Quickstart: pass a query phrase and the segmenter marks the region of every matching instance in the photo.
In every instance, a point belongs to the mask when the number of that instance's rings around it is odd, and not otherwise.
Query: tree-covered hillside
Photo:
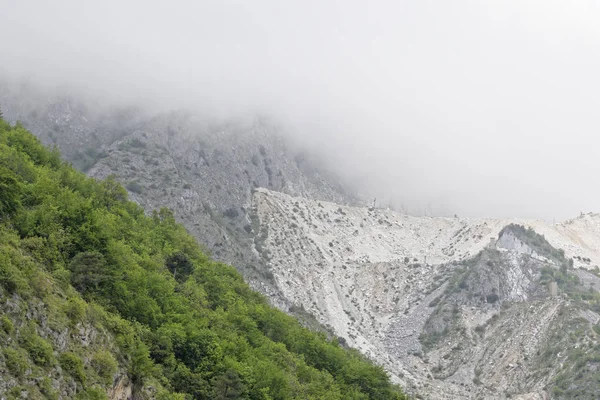
[[[359,354],[302,327],[292,318],[268,305],[266,299],[249,288],[234,268],[211,260],[166,208],[146,217],[142,208],[127,199],[127,192],[114,180],[96,181],[85,176],[60,159],[58,152],[45,149],[36,138],[19,125],[12,127],[0,118],[0,349],[0,397],[99,399],[122,396],[127,385],[135,398],[195,399],[405,399],[400,390],[391,384],[383,369],[369,362]]]

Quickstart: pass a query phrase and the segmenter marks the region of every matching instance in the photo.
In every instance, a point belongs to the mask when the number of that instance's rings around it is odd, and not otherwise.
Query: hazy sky
[[[172,1],[0,0],[0,69],[12,74],[27,74],[45,82],[80,85],[118,100],[135,101],[154,99],[155,104],[165,108],[190,107],[226,116],[248,111],[272,114],[289,122],[311,144],[330,151],[335,164],[379,197],[392,198],[416,211],[431,208],[433,212],[477,216],[507,216],[561,218],[576,216],[581,211],[600,211],[600,156],[600,100],[600,2],[572,0],[454,1],[260,1]]]

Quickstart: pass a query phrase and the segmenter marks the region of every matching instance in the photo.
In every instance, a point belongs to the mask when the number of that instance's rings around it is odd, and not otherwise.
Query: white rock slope
[[[396,380],[434,398],[467,398],[473,391],[464,384],[474,379],[472,371],[461,378],[459,368],[455,371],[456,379],[433,379],[431,360],[423,359],[419,335],[433,310],[432,303],[443,291],[452,272],[446,263],[468,259],[491,244],[495,247],[499,232],[508,224],[515,223],[532,228],[557,249],[563,249],[567,258],[574,257],[574,268],[592,268],[600,263],[600,216],[589,214],[576,219],[556,224],[545,221],[414,217],[383,209],[345,206],[327,202],[294,197],[264,189],[259,189],[254,192],[253,207],[260,221],[259,246],[279,288],[287,299],[308,311],[350,344],[384,365]],[[509,301],[524,301],[529,299],[524,289],[532,278],[519,268],[519,254],[526,253],[543,262],[549,261],[527,248],[514,237],[507,234],[499,245],[512,255],[508,258],[514,266],[506,273],[512,287]],[[462,310],[461,318],[472,328],[485,323],[498,309],[473,309]],[[551,318],[555,316],[562,300],[556,299],[528,305],[528,312]],[[507,344],[506,352],[512,351],[520,339],[516,336],[513,347]],[[537,393],[523,394],[527,398],[543,398]],[[504,374],[491,370],[494,374],[501,380]],[[531,320],[521,326],[535,326]],[[506,390],[515,389],[507,382]]]

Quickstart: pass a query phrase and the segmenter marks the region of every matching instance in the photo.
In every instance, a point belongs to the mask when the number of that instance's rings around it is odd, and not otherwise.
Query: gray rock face
[[[41,390],[48,398],[70,399],[75,398],[78,391],[81,392],[81,385],[66,371],[62,369],[58,359],[63,352],[67,351],[81,358],[86,368],[92,370],[91,361],[97,351],[109,351],[114,354],[118,354],[118,347],[115,337],[105,329],[97,327],[87,321],[74,324],[58,318],[55,310],[50,311],[47,303],[36,297],[24,298],[16,294],[10,294],[0,286],[0,315],[11,322],[11,331],[0,330],[0,399],[12,399],[16,390],[21,390],[20,397],[25,399],[32,398],[42,398]],[[23,338],[28,335],[38,336],[52,347],[53,361],[45,366],[36,365],[23,349]],[[109,392],[111,400],[123,400],[132,398],[133,384],[127,377],[127,371],[119,367],[114,385],[107,384],[106,388]],[[12,351],[22,355],[21,363],[26,366],[18,378],[14,377],[15,373],[14,360],[11,366],[7,353]],[[140,388],[147,391],[148,387]]]
[[[512,232],[507,232],[500,237],[496,243],[496,247],[501,248],[507,250],[511,250],[517,253],[530,255],[534,254],[533,249],[522,241]]]

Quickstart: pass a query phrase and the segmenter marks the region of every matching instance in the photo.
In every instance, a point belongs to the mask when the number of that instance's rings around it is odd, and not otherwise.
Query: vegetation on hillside
[[[545,257],[559,265],[564,265],[564,268],[571,267],[573,266],[573,261],[565,259],[565,254],[563,249],[557,249],[551,246],[544,236],[537,233],[532,228],[517,224],[509,224],[500,231],[499,236],[500,238],[506,233],[512,233],[512,234],[539,254]]]
[[[58,367],[72,380],[79,398],[102,399],[113,385],[119,371],[125,371],[138,394],[167,399],[404,399],[402,392],[390,383],[385,371],[369,362],[356,351],[342,348],[337,342],[304,328],[293,318],[269,306],[265,298],[250,289],[234,268],[211,260],[166,208],[147,216],[141,207],[127,200],[127,193],[115,180],[94,181],[62,161],[57,151],[47,149],[19,124],[13,127],[0,119],[0,305],[23,303],[20,311],[7,311],[0,317],[0,360],[11,374],[3,377],[5,382],[16,382],[9,396],[17,397],[25,387],[29,396],[58,397],[46,376]],[[68,331],[72,340],[88,325],[110,337],[117,346],[90,350],[78,345],[61,344],[61,336],[47,333]],[[29,319],[27,309],[41,303],[46,320]]]

